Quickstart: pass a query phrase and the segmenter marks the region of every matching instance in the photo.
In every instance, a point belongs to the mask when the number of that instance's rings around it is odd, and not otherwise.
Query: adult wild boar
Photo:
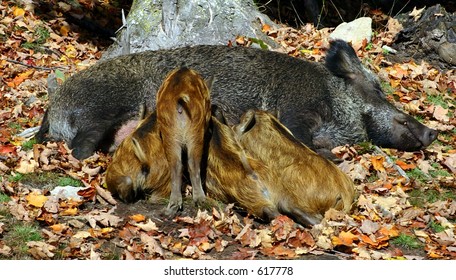
[[[205,78],[214,76],[216,85],[211,93],[212,103],[217,105],[224,111],[229,124],[235,124],[243,113],[250,109],[259,109],[276,112],[280,120],[298,139],[311,148],[329,156],[329,150],[336,146],[370,140],[376,145],[410,151],[421,149],[429,145],[437,137],[437,132],[423,125],[412,117],[400,111],[387,101],[375,76],[363,67],[352,48],[344,41],[337,40],[332,42],[327,53],[325,64],[315,63],[292,57],[276,52],[240,47],[214,46],[197,46],[168,50],[149,51],[123,56],[100,62],[72,76],[53,94],[49,96],[50,102],[36,139],[40,142],[46,139],[65,140],[73,150],[74,156],[80,159],[90,156],[96,149],[107,150],[113,141],[115,133],[125,122],[135,116],[141,104],[146,103],[151,112],[155,107],[155,94],[166,74],[175,68],[184,65],[197,71]]]

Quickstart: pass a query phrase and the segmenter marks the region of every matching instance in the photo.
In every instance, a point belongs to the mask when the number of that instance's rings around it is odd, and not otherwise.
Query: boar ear
[[[354,80],[362,71],[362,67],[361,63],[356,54],[353,48],[346,42],[342,40],[335,40],[330,43],[330,47],[326,55],[325,64],[329,71],[331,71],[334,75],[345,79]]]
[[[212,87],[215,80],[215,77],[213,76],[211,76],[205,80],[206,86],[208,87],[209,91],[212,91]]]
[[[213,117],[223,124],[227,125],[227,122],[222,110],[217,105],[213,104],[211,106],[211,112]]]
[[[142,164],[146,164],[147,162],[147,157],[145,153],[137,139],[134,137],[131,138],[133,149],[135,155],[139,160]]]
[[[240,134],[246,133],[248,131],[255,125],[256,121],[255,116],[255,112],[252,110],[248,110],[242,117],[240,122],[238,126],[237,127],[237,132]]]

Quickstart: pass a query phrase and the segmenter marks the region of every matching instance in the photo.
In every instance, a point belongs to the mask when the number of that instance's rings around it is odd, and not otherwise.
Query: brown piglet
[[[205,198],[201,177],[201,166],[204,147],[204,141],[209,121],[211,116],[210,99],[210,87],[212,82],[208,83],[195,71],[185,67],[181,67],[170,72],[164,80],[157,93],[156,104],[157,121],[164,150],[170,168],[171,176],[171,193],[169,203],[166,212],[167,215],[171,216],[175,215],[178,210],[182,208],[182,194],[183,170],[187,166],[192,187],[193,200],[197,205],[201,205]]]
[[[333,208],[347,212],[351,209],[355,194],[354,185],[350,178],[339,169],[335,164],[312,151],[293,136],[291,132],[270,113],[258,110],[249,110],[243,115],[239,124],[233,127],[241,145],[249,155],[264,162],[272,173],[273,182],[268,183],[269,193],[279,212],[289,216],[299,223],[305,225],[313,225],[319,223],[328,209]]]

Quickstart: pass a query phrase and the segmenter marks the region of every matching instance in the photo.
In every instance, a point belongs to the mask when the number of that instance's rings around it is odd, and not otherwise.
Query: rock
[[[371,26],[372,22],[372,19],[368,17],[362,17],[347,23],[343,23],[337,26],[335,30],[330,34],[330,39],[334,40],[337,39],[341,39],[345,41],[350,42],[354,45],[357,45],[362,43],[365,38],[370,43],[372,35],[372,30]]]
[[[452,65],[456,65],[456,44],[447,42],[443,42],[438,48],[438,53],[441,59],[442,59],[446,62]]]
[[[86,187],[63,186],[57,186],[50,192],[51,194],[60,198],[65,199],[71,198],[77,200],[81,200],[84,198],[76,193],[81,190],[86,189]]]
[[[419,18],[414,17],[408,13],[398,15],[397,18],[404,27],[397,35],[392,47],[399,52],[395,55],[390,55],[388,58],[393,62],[400,62],[412,59],[416,61],[424,60],[440,70],[443,71],[455,68],[456,62],[456,13],[449,13],[439,4],[427,8],[421,13]]]

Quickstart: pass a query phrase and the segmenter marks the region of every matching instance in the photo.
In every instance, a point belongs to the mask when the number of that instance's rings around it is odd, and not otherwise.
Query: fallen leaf
[[[51,252],[56,249],[56,247],[50,244],[48,244],[42,241],[30,241],[26,243],[29,248],[28,251],[35,259],[43,260],[41,259],[51,259],[54,255],[55,254]]]
[[[157,231],[158,229],[158,228],[154,222],[153,222],[150,218],[147,223],[132,223],[132,225],[138,227],[143,230],[147,232],[148,231],[154,230]]]
[[[368,235],[373,234],[378,231],[380,227],[378,223],[374,222],[370,221],[372,220],[365,219],[367,220],[363,220],[360,229],[363,233],[368,234]]]
[[[48,199],[49,198],[39,193],[33,192],[26,196],[27,203],[30,205],[40,208],[43,206]]]
[[[92,236],[91,235],[88,231],[78,231],[77,233],[72,236],[75,238],[77,238],[84,239]]]
[[[383,163],[385,162],[385,158],[383,156],[379,155],[377,156],[372,156],[371,160],[373,168],[378,171],[384,172],[385,170]]]
[[[396,160],[396,162],[395,163],[404,170],[410,170],[416,168],[416,165],[412,163],[410,164],[407,163],[401,160]]]
[[[350,232],[343,231],[341,232],[340,232],[338,236],[333,236],[332,240],[332,244],[335,246],[342,245],[347,246],[351,246],[355,240],[358,240],[358,236],[355,235]]]
[[[448,112],[449,110],[442,107],[443,106],[438,105],[434,107],[436,108],[435,109],[433,114],[434,118],[444,123],[448,123],[449,121]]]
[[[141,222],[145,221],[146,217],[144,215],[140,214],[136,214],[129,217],[136,222]]]

